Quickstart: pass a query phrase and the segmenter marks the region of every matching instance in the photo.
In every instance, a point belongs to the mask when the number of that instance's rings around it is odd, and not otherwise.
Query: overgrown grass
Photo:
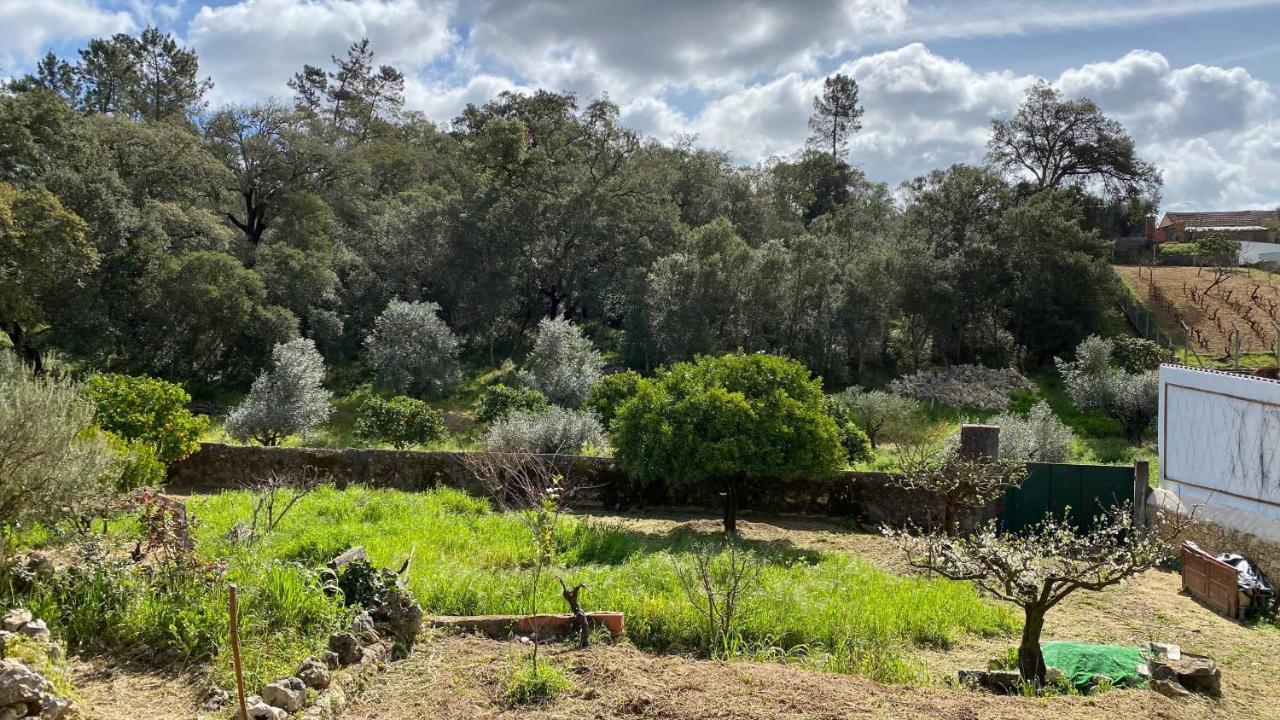
[[[1005,635],[1017,628],[1016,620],[1007,610],[979,598],[967,584],[893,575],[846,556],[798,550],[784,543],[755,547],[766,559],[758,591],[743,600],[735,646],[739,655],[754,657],[779,657],[897,682],[921,679],[923,672],[903,651],[910,646],[947,647],[965,634]],[[364,488],[322,489],[302,500],[281,527],[250,553],[254,558],[317,565],[353,545],[364,545],[375,564],[398,566],[411,552],[414,557],[407,584],[430,613],[460,615],[528,612],[529,575],[525,570],[533,560],[528,528],[517,515],[492,512],[485,503],[451,489],[414,494]],[[586,585],[582,601],[586,608],[626,612],[628,636],[640,647],[657,651],[707,653],[705,631],[674,571],[673,559],[707,539],[687,534],[656,536],[634,533],[614,525],[568,517],[559,535],[558,556],[565,580]],[[197,534],[204,551],[241,563],[247,554],[222,537],[250,511],[250,497],[242,492],[192,498],[189,507],[202,522]],[[538,588],[540,608],[564,608],[556,579],[547,576]]]

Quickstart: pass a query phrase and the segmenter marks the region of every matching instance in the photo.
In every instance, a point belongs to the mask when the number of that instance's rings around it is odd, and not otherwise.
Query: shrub
[[[122,492],[142,487],[157,487],[163,484],[166,476],[166,466],[157,456],[154,448],[149,444],[139,441],[129,441],[116,435],[108,433],[109,444],[121,459],[119,476],[115,487]]]
[[[331,395],[321,384],[324,376],[324,362],[310,339],[300,339],[276,345],[273,351],[273,367],[255,379],[247,398],[228,415],[225,427],[232,437],[241,440],[254,439],[264,445],[276,445],[287,435],[308,433],[327,421],[332,412]]]
[[[578,453],[586,446],[602,446],[606,444],[603,429],[598,418],[593,412],[553,406],[540,412],[513,411],[492,424],[482,437],[481,443],[487,450],[497,452],[518,452],[560,454]]]
[[[586,407],[595,411],[606,429],[610,426],[619,408],[634,394],[641,377],[638,373],[628,370],[605,376],[592,386],[586,401]]]
[[[31,376],[5,353],[0,353],[0,434],[0,531],[6,532],[30,522],[54,523],[65,518],[96,513],[114,493],[114,482],[121,472],[120,459],[110,446],[106,435],[96,431],[93,425],[94,409],[73,384],[57,378]]]
[[[662,481],[675,488],[711,481],[725,490],[725,532],[735,533],[738,504],[748,482],[805,474],[822,476],[838,468],[844,455],[835,421],[831,416],[820,384],[801,363],[773,355],[738,353],[672,365],[653,378],[641,380],[632,399],[622,406],[613,425],[613,438],[620,464],[629,474],[643,481]]]
[[[960,365],[942,369],[922,371],[894,381],[891,386],[891,392],[924,401],[934,402],[957,407],[970,407],[985,410],[1003,410],[1008,406],[1010,393],[1020,390],[1030,390],[1033,385],[1016,371],[1008,368],[990,368],[974,365]]]
[[[1158,369],[1161,364],[1168,361],[1170,353],[1156,342],[1142,338],[1129,336],[1118,336],[1110,339],[1112,344],[1112,363],[1130,374],[1135,374]]]
[[[499,383],[484,389],[480,396],[475,418],[477,422],[488,424],[492,423],[515,411],[540,412],[547,409],[550,404],[545,394],[535,388],[512,387]]]
[[[387,442],[397,449],[418,445],[426,445],[443,437],[445,433],[442,413],[423,401],[403,396],[386,399],[374,396],[364,401],[360,407],[355,430],[356,437],[367,443]]]
[[[580,407],[587,398],[591,388],[602,376],[603,358],[581,331],[566,319],[548,317],[540,322],[534,345],[518,377],[522,385],[540,390],[552,403],[569,407]]]
[[[1091,335],[1078,346],[1075,360],[1069,362],[1057,359],[1057,366],[1063,378],[1065,390],[1073,405],[1082,410],[1099,409],[1122,422],[1130,440],[1139,440],[1143,432],[1157,414],[1159,385],[1158,372],[1152,371],[1133,375],[1112,366],[1113,342]]]
[[[849,419],[857,424],[865,434],[872,448],[877,448],[880,441],[894,442],[907,439],[913,428],[920,421],[918,402],[910,398],[878,390],[867,391],[857,387],[852,387],[833,397],[834,402],[846,408]]]
[[[136,377],[118,374],[100,374],[90,378],[85,387],[85,394],[96,407],[95,422],[102,428],[130,442],[143,442],[153,447],[155,457],[164,463],[172,463],[187,456],[199,449],[199,438],[207,426],[207,418],[194,415],[185,407],[191,400],[189,394],[179,385],[151,377]]]
[[[1000,426],[999,456],[1003,459],[1033,462],[1059,463],[1069,460],[1075,435],[1055,414],[1046,402],[1039,402],[1031,408],[1026,416],[1009,413],[1003,413],[990,419],[987,424]]]
[[[547,702],[569,690],[572,685],[567,677],[558,669],[545,663],[539,664],[522,661],[519,667],[512,672],[506,683],[506,698],[513,704],[534,704]]]
[[[851,465],[870,461],[875,458],[872,446],[865,432],[856,424],[852,422],[845,422],[837,426],[840,443],[844,449],[847,460]]]
[[[460,373],[457,359],[459,344],[453,332],[439,316],[439,304],[392,300],[375,321],[375,327],[365,340],[370,360],[376,370],[378,385],[399,394],[434,397],[443,396],[459,381]]]

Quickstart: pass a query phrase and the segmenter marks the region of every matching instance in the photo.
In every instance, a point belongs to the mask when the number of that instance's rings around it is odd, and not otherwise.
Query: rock
[[[1150,688],[1154,691],[1167,697],[1176,699],[1190,696],[1192,693],[1175,680],[1163,679],[1155,679],[1150,684]]]
[[[1166,680],[1178,683],[1188,690],[1217,696],[1221,689],[1221,672],[1212,659],[1206,656],[1182,652],[1178,660],[1167,660],[1153,659],[1149,664],[1153,681]]]
[[[45,621],[41,619],[37,619],[26,623],[19,628],[18,632],[24,635],[43,641],[50,639],[50,632]]]
[[[390,596],[373,611],[372,616],[376,622],[376,627],[381,634],[391,637],[394,642],[393,653],[398,659],[407,655],[424,623],[424,613],[422,607],[415,601],[409,592],[397,587],[388,595]]]
[[[45,554],[38,552],[29,553],[26,567],[27,571],[40,580],[48,580],[52,578],[55,573],[56,568],[52,560]]]
[[[204,710],[213,711],[226,707],[231,701],[231,696],[229,692],[215,685],[210,685],[203,694],[201,700],[201,706]]]
[[[34,617],[30,611],[22,608],[16,608],[8,611],[0,622],[4,630],[12,632],[18,631],[21,627],[33,621]]]
[[[306,695],[306,686],[302,680],[296,677],[290,677],[269,683],[263,688],[261,695],[263,702],[274,707],[282,709],[289,713],[296,712],[304,706]]]
[[[350,629],[350,633],[354,635],[363,643],[367,644],[377,642],[378,636],[373,619],[368,611],[364,611],[357,615],[353,620]]]
[[[1046,666],[1046,683],[1051,684],[1057,684],[1064,681],[1065,677],[1060,669],[1052,666]]]
[[[340,633],[330,636],[328,644],[329,650],[335,653],[340,667],[354,664],[359,662],[363,655],[363,648],[356,636],[351,633]]]
[[[286,720],[289,714],[285,710],[269,705],[259,700],[255,703],[247,705],[247,712],[250,720]]]
[[[47,720],[60,720],[71,713],[71,703],[54,695],[52,686],[46,678],[17,661],[0,661],[0,708],[26,707],[27,713],[36,715]]]
[[[327,666],[314,658],[308,658],[300,664],[295,674],[306,686],[318,690],[322,690],[328,687],[331,681],[330,673]]]
[[[18,720],[26,715],[27,707],[25,703],[19,705],[11,706],[0,709],[0,720]]]
[[[971,688],[980,688],[1003,693],[1016,693],[1021,691],[1022,685],[1021,677],[1018,671],[1002,670],[959,670],[958,677],[961,686]]]
[[[331,650],[326,650],[322,655],[321,659],[326,668],[330,670],[337,670],[340,666],[338,654]]]
[[[363,546],[353,546],[332,559],[328,564],[329,569],[339,570],[346,565],[352,562],[359,561],[368,562],[368,555]]]
[[[1175,644],[1155,642],[1148,642],[1147,646],[1153,658],[1164,660],[1179,660],[1181,657],[1180,645]]]

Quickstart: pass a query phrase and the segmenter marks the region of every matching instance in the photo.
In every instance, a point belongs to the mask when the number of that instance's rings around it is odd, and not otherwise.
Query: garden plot
[[[1219,357],[1234,351],[1234,344],[1238,336],[1241,353],[1274,353],[1276,341],[1275,323],[1280,322],[1280,276],[1254,269],[1235,269],[1223,279],[1218,278],[1213,268],[1183,267],[1155,267],[1153,283],[1150,268],[1133,266],[1116,266],[1116,271],[1146,308],[1154,312],[1164,330],[1179,339],[1186,335],[1182,327],[1184,322],[1190,332],[1190,346],[1198,353]]]

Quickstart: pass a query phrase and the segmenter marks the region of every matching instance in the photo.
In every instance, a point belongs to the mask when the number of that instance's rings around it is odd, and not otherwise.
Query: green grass
[[[360,488],[320,489],[300,503],[277,531],[251,552],[234,546],[222,536],[249,511],[250,497],[242,492],[192,498],[189,507],[202,522],[197,534],[203,549],[237,567],[268,560],[318,565],[352,545],[364,545],[375,564],[398,566],[411,552],[414,556],[407,584],[429,613],[456,615],[529,612],[529,566],[534,557],[528,528],[518,516],[490,511],[484,503],[451,489],[415,494]],[[967,584],[892,575],[849,556],[796,550],[786,545],[756,547],[766,558],[759,591],[744,600],[735,644],[741,655],[791,659],[837,670],[867,674],[889,682],[922,679],[924,671],[906,656],[903,649],[912,646],[947,647],[966,634],[1007,635],[1017,627],[1016,619],[1006,609],[979,598]],[[704,539],[684,534],[660,538],[629,532],[617,526],[567,517],[560,532],[557,554],[565,581],[584,584],[583,608],[624,611],[629,638],[639,647],[660,652],[709,653],[704,628],[676,576],[672,562]],[[546,576],[538,589],[539,609],[565,611],[554,576]]]
[[[544,661],[535,666],[531,661],[522,660],[519,665],[510,674],[505,683],[505,691],[508,701],[515,705],[538,704],[549,702],[570,689],[572,685],[569,679],[558,669]]]

